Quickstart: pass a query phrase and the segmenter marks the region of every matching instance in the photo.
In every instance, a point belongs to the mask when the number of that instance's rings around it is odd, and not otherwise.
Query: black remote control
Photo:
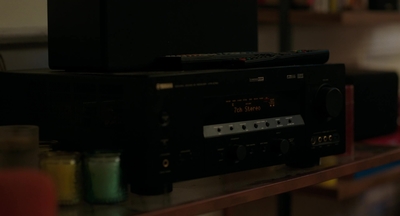
[[[317,50],[296,50],[285,52],[280,52],[276,53],[272,52],[232,52],[220,53],[198,54],[172,55],[164,56],[156,60],[155,64],[159,69],[168,70],[186,70],[201,69],[224,68],[239,68],[264,67],[298,65],[315,64],[325,64],[329,59],[329,50],[323,49]]]
[[[297,65],[318,64],[322,64],[326,63],[329,59],[329,50],[292,50],[294,51],[275,53],[271,55],[260,54],[253,57],[247,57],[239,59],[235,64],[236,66],[241,67],[259,67],[282,66]]]

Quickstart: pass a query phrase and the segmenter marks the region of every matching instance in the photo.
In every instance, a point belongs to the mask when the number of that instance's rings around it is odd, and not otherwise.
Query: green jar
[[[123,173],[121,168],[121,164],[120,153],[105,153],[100,153],[86,154],[84,160],[84,171],[85,193],[85,199],[88,203],[95,204],[109,204],[121,202],[126,200],[128,192],[126,181],[124,180]]]

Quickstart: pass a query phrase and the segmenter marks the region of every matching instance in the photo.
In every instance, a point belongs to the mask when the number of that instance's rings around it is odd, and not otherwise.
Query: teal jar
[[[127,200],[128,191],[126,182],[124,178],[123,172],[121,168],[121,164],[120,153],[103,153],[86,154],[84,160],[84,171],[85,193],[85,199],[88,203],[95,204],[109,204],[121,202]]]

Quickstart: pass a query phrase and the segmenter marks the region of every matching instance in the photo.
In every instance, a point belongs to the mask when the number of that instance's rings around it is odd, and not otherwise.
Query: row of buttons
[[[218,162],[223,162],[227,160],[236,163],[243,160],[252,158],[264,155],[263,158],[266,153],[272,156],[279,157],[288,153],[292,145],[294,145],[294,138],[284,139],[276,138],[271,140],[267,142],[262,142],[258,144],[253,143],[251,144],[238,144],[232,145],[228,147],[222,147],[217,149],[217,158]]]
[[[210,125],[203,126],[203,134],[205,138],[209,138],[217,136],[225,135],[229,135],[247,132],[272,129],[279,128],[294,126],[304,125],[304,121],[300,115],[295,115],[293,116],[288,116],[272,118],[264,119],[260,119],[247,121],[227,123],[222,124]]]
[[[259,128],[260,123],[255,123],[254,122],[253,127],[257,129],[258,128]],[[241,128],[244,130],[248,129],[247,128],[247,126],[245,125],[241,125]],[[219,127],[215,130],[220,133],[221,131],[222,133],[222,131],[221,127]],[[281,125],[281,121],[279,120],[277,120],[276,123],[277,126]],[[269,127],[270,125],[270,123],[269,122],[265,122],[264,126]],[[229,130],[233,131],[234,130],[234,126],[231,126],[230,125]],[[287,121],[288,124],[292,123],[292,121],[293,120],[289,119]]]
[[[160,155],[161,168],[160,173],[168,173],[171,171],[169,170],[170,164],[170,155],[168,152],[168,147],[169,149],[168,143],[169,145],[169,139],[167,138],[162,138],[164,139],[160,139],[161,150],[165,152],[161,154]],[[170,118],[168,113],[164,111],[160,113],[160,119],[159,119],[161,128],[162,127],[165,128],[169,126]]]

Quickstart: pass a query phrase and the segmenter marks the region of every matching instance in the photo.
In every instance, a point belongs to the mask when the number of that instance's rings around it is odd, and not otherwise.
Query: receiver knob
[[[330,117],[334,118],[339,116],[340,112],[342,111],[343,101],[343,96],[340,90],[337,88],[329,86],[322,86],[319,90],[317,94],[317,108],[320,114],[324,116],[325,117]]]
[[[287,154],[289,152],[290,146],[290,142],[286,139],[275,139],[271,141],[272,146],[272,150],[276,153],[281,154]]]
[[[232,159],[235,161],[240,161],[245,159],[247,154],[246,146],[240,145],[236,145],[232,146],[230,154]]]

